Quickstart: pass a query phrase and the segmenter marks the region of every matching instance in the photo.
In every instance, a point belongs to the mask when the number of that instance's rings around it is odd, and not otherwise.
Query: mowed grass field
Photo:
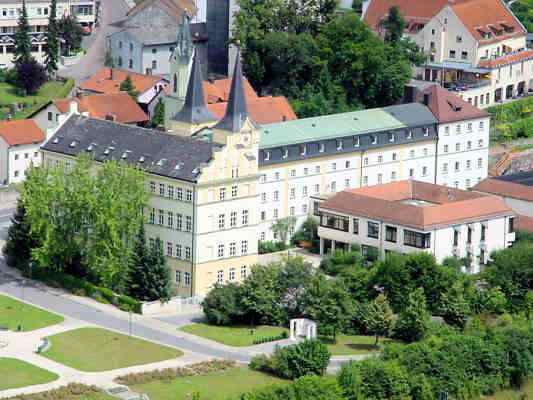
[[[264,326],[257,326],[253,328],[249,326],[218,326],[205,323],[195,323],[178,328],[185,332],[224,344],[230,346],[242,347],[243,346],[252,346],[255,340],[263,338],[280,336],[284,331],[288,333],[288,329],[282,327]]]
[[[20,324],[22,331],[29,331],[39,329],[59,323],[63,321],[63,317],[19,301],[7,296],[0,295],[0,327],[6,327],[10,330],[15,331]]]
[[[33,365],[17,359],[9,358],[0,358],[0,376],[2,377],[0,380],[0,391],[10,389],[19,388],[32,385],[48,383],[58,379],[58,375],[49,371],[45,370]]]
[[[52,346],[42,355],[50,359],[81,371],[90,372],[104,371],[157,362],[179,357],[183,355],[179,350],[136,338],[99,328],[80,328],[48,337]]]

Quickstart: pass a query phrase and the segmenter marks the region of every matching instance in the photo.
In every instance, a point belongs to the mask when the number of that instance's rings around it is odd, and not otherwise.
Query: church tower
[[[170,116],[167,127],[171,134],[186,136],[190,136],[199,130],[213,124],[217,119],[209,110],[206,103],[203,88],[203,84],[204,80],[202,74],[199,53],[195,48],[193,60],[189,77],[185,100],[181,109],[175,114]]]
[[[166,125],[168,129],[168,121],[181,110],[185,101],[188,78],[192,60],[193,50],[193,45],[190,33],[189,18],[185,11],[181,23],[178,28],[176,45],[170,57],[170,87],[171,93],[165,98],[165,115]]]

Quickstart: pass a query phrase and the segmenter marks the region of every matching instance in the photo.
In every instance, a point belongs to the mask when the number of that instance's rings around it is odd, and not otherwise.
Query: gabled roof
[[[533,59],[533,49],[529,49],[525,50],[519,51],[492,59],[480,60],[479,66],[485,68],[492,68],[490,69],[526,61]]]
[[[220,146],[208,142],[169,134],[154,130],[76,115],[72,115],[56,132],[52,138],[42,147],[43,150],[62,154],[74,157],[82,153],[92,154],[95,160],[99,162],[110,160],[126,161],[150,173],[172,178],[193,182],[197,181],[202,166],[209,162],[213,158],[213,153]]]
[[[229,96],[231,85],[231,78],[223,78],[225,79],[210,80],[204,81],[204,91],[206,98],[206,103],[211,104],[222,102],[226,102],[229,100]],[[259,97],[247,79],[243,76],[243,87],[247,102]]]
[[[128,93],[124,92],[117,92],[119,93],[97,94],[58,100],[53,101],[55,105],[61,113],[65,113],[69,111],[70,102],[75,101],[78,105],[79,112],[88,112],[90,117],[101,119],[105,119],[110,116],[114,117],[116,122],[125,123],[132,123],[147,122],[149,118],[139,105],[134,101]]]
[[[527,34],[523,27],[518,20],[501,0],[468,0],[449,5],[459,19],[465,26],[475,39],[485,44],[496,42],[514,37],[523,36]],[[491,32],[491,38],[485,38],[481,32]],[[496,36],[496,32],[502,33]]]
[[[426,231],[440,227],[504,216],[513,215],[512,211],[500,197],[471,192],[428,183],[410,180],[406,180],[382,185],[349,190],[338,193],[320,205],[320,209],[334,211],[345,214],[364,217],[414,228]]]
[[[29,119],[22,120],[0,121],[0,137],[4,139],[9,146],[39,143],[45,140],[45,135],[43,132],[33,120]]]
[[[372,30],[378,31],[380,22],[386,18],[391,7],[396,6],[400,9],[401,14],[407,22],[414,21],[421,23],[426,23],[441,10],[444,6],[448,4],[449,0],[371,0],[363,19]]]
[[[247,97],[247,103],[249,114],[253,121],[261,125],[281,122],[286,121],[296,120],[297,117],[287,99],[283,96],[271,97],[273,96],[267,96],[263,97],[258,97],[251,99]],[[221,118],[224,116],[228,102],[221,102],[220,103],[210,104],[206,107],[214,114],[216,118]]]
[[[504,197],[531,202],[533,202],[533,172],[524,172],[526,173],[521,173],[493,178],[487,178],[482,181],[472,188],[472,190],[481,192],[494,194]]]
[[[181,22],[182,15],[186,11],[189,16],[191,17],[195,15],[197,11],[197,9],[194,1],[190,0],[143,0],[127,12],[127,16],[132,16],[152,5],[163,9],[171,15],[175,17],[177,22]]]
[[[148,75],[140,74],[125,70],[114,68],[102,67],[96,73],[79,85],[80,89],[98,93],[115,93],[120,92],[120,84],[126,79],[128,75],[131,77],[134,87],[141,94],[152,88],[159,83],[168,83],[161,76],[155,75]]]
[[[440,123],[444,123],[490,117],[487,112],[476,107],[449,91],[443,88],[439,84],[435,84],[428,87],[422,91],[421,95],[429,94],[429,102],[428,107]]]

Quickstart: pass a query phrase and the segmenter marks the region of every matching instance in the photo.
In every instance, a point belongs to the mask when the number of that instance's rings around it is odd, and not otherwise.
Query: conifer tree
[[[171,296],[171,282],[170,271],[166,263],[166,259],[163,250],[163,242],[157,237],[154,244],[150,249],[148,261],[148,266],[146,270],[146,280],[144,284],[148,300],[153,301],[155,300],[166,301],[170,300]]]
[[[26,4],[25,0],[23,0],[22,5],[22,9],[19,17],[17,30],[14,37],[15,41],[15,45],[14,58],[16,64],[20,64],[28,62],[32,58],[31,53],[30,27],[28,22]]]
[[[130,75],[128,75],[124,81],[120,84],[120,90],[126,92],[136,101],[139,94],[139,93],[134,86]]]
[[[12,218],[8,233],[6,244],[3,250],[6,257],[7,264],[13,267],[20,268],[24,268],[31,258],[31,250],[34,246],[34,242],[30,235],[30,227],[26,217],[26,210],[21,199],[19,198],[16,211]]]
[[[56,72],[58,68],[57,64],[58,60],[59,46],[59,33],[58,26],[56,18],[57,8],[57,0],[51,0],[49,19],[47,31],[46,35],[47,43],[45,50],[46,59],[45,60],[46,70],[49,76],[51,76]]]
[[[144,225],[141,224],[138,235],[137,235],[132,257],[130,263],[128,273],[128,287],[129,295],[139,300],[144,299],[145,291],[144,287],[146,278],[145,273],[147,268],[148,256],[149,256],[146,244]]]

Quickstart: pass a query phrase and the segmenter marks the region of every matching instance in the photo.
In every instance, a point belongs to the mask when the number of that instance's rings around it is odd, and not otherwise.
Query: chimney
[[[116,122],[116,115],[112,113],[109,113],[105,115],[105,120],[110,121]]]
[[[76,100],[71,100],[69,103],[69,113],[70,115],[75,114],[79,114],[78,109],[78,104]]]
[[[424,105],[429,107],[429,105],[431,98],[431,94],[429,93],[424,93],[423,98],[423,103]]]
[[[110,80],[114,80],[114,69],[112,66],[110,69]]]

